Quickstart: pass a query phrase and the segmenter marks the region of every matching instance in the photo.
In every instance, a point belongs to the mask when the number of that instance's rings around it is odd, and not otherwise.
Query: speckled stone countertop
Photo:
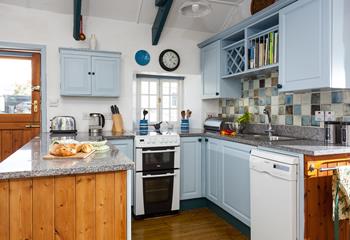
[[[292,152],[306,155],[319,156],[326,155],[339,154],[350,153],[350,146],[336,145],[326,144],[322,141],[301,139],[274,141],[271,142],[266,139],[256,139],[253,134],[248,134],[238,135],[234,137],[227,136],[223,136],[219,134],[215,133],[206,133],[200,129],[191,129],[187,132],[178,132],[181,137],[210,137],[239,143],[246,144],[259,147],[259,146]]]
[[[110,144],[111,150],[103,153],[93,153],[90,157],[81,160],[71,159],[45,160],[42,157],[47,154],[52,138],[48,133],[44,133],[39,137],[35,138],[21,148],[5,160],[0,163],[0,179],[5,179],[24,178],[50,176],[67,175],[90,173],[126,170],[134,169],[134,163],[122,153],[118,151],[118,149]],[[86,134],[78,134],[75,138],[76,140],[81,141],[94,140]]]

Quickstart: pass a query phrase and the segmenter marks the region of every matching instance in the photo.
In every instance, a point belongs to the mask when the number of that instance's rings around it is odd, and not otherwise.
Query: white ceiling
[[[178,9],[185,0],[174,0],[173,5],[169,14],[166,24],[167,27],[171,27],[187,29],[204,32],[217,33],[249,16],[248,7],[250,0],[212,0],[211,5],[213,11],[208,16],[197,19],[185,17],[179,14]],[[157,7],[155,7],[155,0],[82,0],[83,15],[85,15],[127,21],[150,24],[152,24],[157,12]],[[5,3],[25,7],[67,14],[73,14],[73,0],[0,0],[0,3]],[[228,4],[217,3],[214,1],[221,2],[227,2]]]

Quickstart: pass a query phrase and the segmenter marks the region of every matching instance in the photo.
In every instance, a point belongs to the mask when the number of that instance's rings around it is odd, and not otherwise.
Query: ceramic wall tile
[[[233,99],[219,99],[219,105],[222,116],[230,116],[237,117],[248,111],[253,114],[252,123],[266,123],[266,115],[262,113],[265,108],[270,109],[272,122],[274,124],[287,125],[304,126],[323,127],[323,124],[316,121],[314,115],[316,111],[335,111],[337,120],[347,116],[350,118],[350,90],[322,90],[316,89],[308,91],[293,93],[279,93],[277,88],[278,80],[278,73],[273,73],[266,78],[242,80],[241,89],[242,98]]]

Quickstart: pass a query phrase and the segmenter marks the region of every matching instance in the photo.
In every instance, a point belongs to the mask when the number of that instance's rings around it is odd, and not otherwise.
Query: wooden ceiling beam
[[[74,0],[74,6],[73,12],[74,10],[73,21],[73,38],[78,41],[80,40],[80,25],[81,7],[81,0]]]
[[[159,5],[158,11],[152,27],[152,45],[157,45],[158,43],[163,29],[168,15],[170,11],[173,1],[174,0],[156,0],[155,3],[157,7]]]

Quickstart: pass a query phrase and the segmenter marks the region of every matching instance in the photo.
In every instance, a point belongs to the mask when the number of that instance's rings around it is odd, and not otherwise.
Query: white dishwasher
[[[251,152],[250,161],[251,209],[251,240],[297,240],[297,235],[297,170],[300,158],[292,156],[256,149]]]

